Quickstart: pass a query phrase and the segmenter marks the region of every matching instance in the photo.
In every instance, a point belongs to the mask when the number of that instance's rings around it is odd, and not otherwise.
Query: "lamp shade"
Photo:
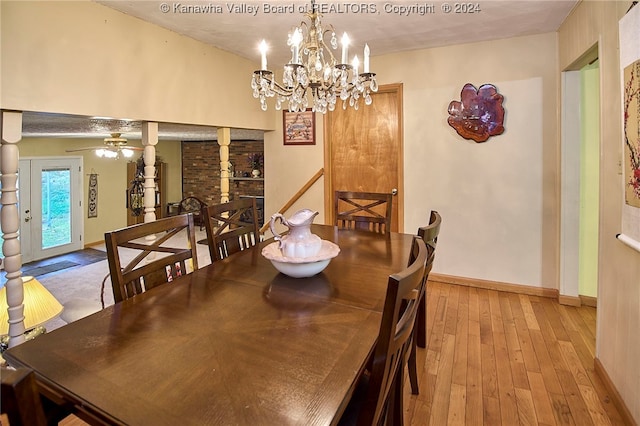
[[[63,307],[47,289],[37,280],[33,277],[29,276],[23,276],[24,296],[23,302],[24,306],[24,326],[27,331],[52,319],[59,315],[63,311]],[[5,285],[0,290],[0,335],[4,335],[8,334],[8,308]]]

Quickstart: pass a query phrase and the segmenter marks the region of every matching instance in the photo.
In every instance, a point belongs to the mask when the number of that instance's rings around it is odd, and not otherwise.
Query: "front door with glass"
[[[82,238],[82,184],[82,159],[78,157],[65,157],[63,158],[21,159],[19,163],[18,184],[18,191],[20,218],[20,238],[23,263],[58,255],[81,249],[83,245]]]

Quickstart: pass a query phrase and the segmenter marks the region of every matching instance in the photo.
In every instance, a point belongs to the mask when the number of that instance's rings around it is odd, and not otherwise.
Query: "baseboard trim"
[[[602,381],[613,403],[620,413],[625,424],[629,425],[638,426],[632,415],[608,374],[599,359],[595,356],[594,361],[594,370],[596,374]]]
[[[596,308],[597,308],[597,297],[586,296],[580,295],[579,297],[582,304],[582,305],[591,307]]]
[[[84,244],[84,248],[92,248],[96,246],[102,245],[105,243],[104,240],[99,240],[101,241],[97,241],[90,243],[88,243]]]
[[[580,307],[581,305],[581,299],[579,296],[575,296],[559,295],[558,298],[558,302],[563,305],[573,306],[576,307]]]
[[[513,284],[501,282],[472,278],[460,277],[435,273],[431,273],[428,280],[432,281],[450,284],[461,285],[471,287],[509,292],[558,299],[559,293],[557,289],[535,287],[531,286]]]

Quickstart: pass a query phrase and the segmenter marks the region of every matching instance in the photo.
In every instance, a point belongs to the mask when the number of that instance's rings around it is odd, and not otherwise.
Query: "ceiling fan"
[[[127,158],[131,158],[135,151],[143,151],[143,148],[139,147],[132,147],[127,145],[127,139],[122,137],[121,138],[121,133],[111,133],[111,137],[104,138],[104,146],[73,149],[66,150],[66,152],[74,152],[91,150],[95,151],[96,155],[99,157],[118,159],[121,155]]]

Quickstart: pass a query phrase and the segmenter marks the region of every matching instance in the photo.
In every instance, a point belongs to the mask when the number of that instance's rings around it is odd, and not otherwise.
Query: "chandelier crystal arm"
[[[277,110],[281,109],[283,103],[288,105],[289,112],[306,110],[311,99],[313,111],[324,113],[334,110],[338,97],[343,101],[343,109],[348,105],[356,109],[359,107],[359,101],[362,97],[366,105],[372,104],[371,93],[379,90],[375,73],[369,72],[369,47],[365,44],[364,57],[364,73],[358,73],[358,64],[354,67],[347,63],[338,63],[332,51],[338,48],[334,27],[330,24],[323,27],[320,14],[314,0],[311,1],[311,12],[304,13],[308,21],[303,21],[289,32],[287,43],[292,52],[291,61],[284,66],[282,83],[277,82],[272,71],[264,69],[254,71],[251,84],[254,97],[260,99],[261,109],[267,111],[267,98],[275,97],[276,102],[275,106]],[[341,62],[347,62],[346,54],[348,38],[345,33]],[[266,54],[264,49],[267,45],[263,42],[261,50],[262,56],[262,68],[266,68]],[[329,45],[326,44],[326,37],[330,37]]]

